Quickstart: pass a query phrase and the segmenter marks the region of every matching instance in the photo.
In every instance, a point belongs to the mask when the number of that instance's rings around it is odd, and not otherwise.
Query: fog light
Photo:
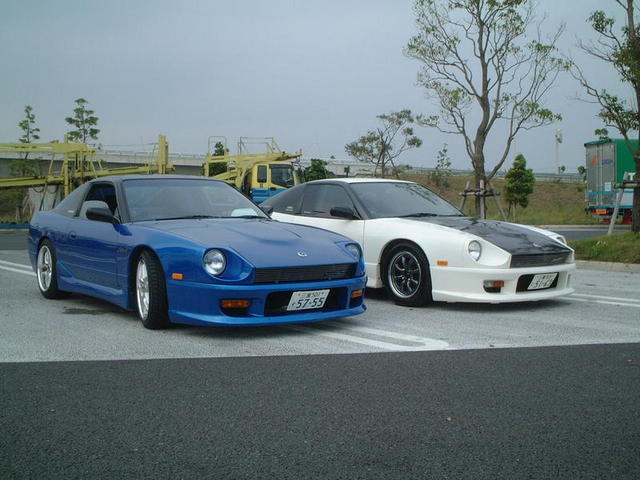
[[[492,280],[490,281],[485,281],[484,280],[483,285],[485,292],[490,293],[500,293],[502,287],[504,287],[504,281],[500,280]]]
[[[358,289],[360,290],[356,290],[352,291],[351,296],[352,299],[361,297],[363,294],[363,289]]]
[[[233,309],[248,308],[250,304],[250,300],[244,299],[224,299],[220,302],[223,309]]]

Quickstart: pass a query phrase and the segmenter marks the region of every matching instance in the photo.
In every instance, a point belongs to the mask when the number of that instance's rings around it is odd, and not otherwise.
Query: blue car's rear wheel
[[[51,242],[47,239],[44,239],[39,247],[36,262],[36,273],[39,290],[44,297],[50,299],[61,298],[67,294],[58,288],[55,250]]]
[[[144,251],[138,259],[135,272],[135,291],[136,303],[138,314],[144,326],[150,329],[158,329],[167,327],[169,323],[165,281],[162,268],[157,258],[150,251]]]
[[[410,306],[420,306],[432,302],[431,285],[431,280],[428,261],[423,251],[416,246],[408,243],[400,243],[392,248],[385,256],[383,260],[383,278],[388,294],[392,297],[396,304]]]

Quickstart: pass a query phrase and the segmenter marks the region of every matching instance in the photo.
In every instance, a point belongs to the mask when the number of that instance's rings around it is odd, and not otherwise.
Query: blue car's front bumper
[[[167,287],[170,320],[174,323],[197,325],[229,325],[246,326],[312,322],[354,315],[364,312],[366,308],[363,302],[363,295],[352,300],[351,293],[355,290],[364,290],[366,283],[366,275],[351,279],[330,281],[256,285],[236,285],[230,286],[168,280]],[[332,289],[323,309],[286,312],[286,305],[293,291]],[[250,299],[250,307],[245,311],[233,312],[223,311],[221,304],[222,299]]]

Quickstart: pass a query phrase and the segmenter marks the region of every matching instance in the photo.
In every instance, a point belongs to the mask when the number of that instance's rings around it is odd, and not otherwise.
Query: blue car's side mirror
[[[86,219],[97,221],[115,224],[119,223],[108,208],[100,207],[95,207],[87,209],[86,214]]]

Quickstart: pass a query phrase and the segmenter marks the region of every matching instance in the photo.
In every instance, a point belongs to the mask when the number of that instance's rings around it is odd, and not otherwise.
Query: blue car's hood
[[[232,218],[225,219],[174,220],[145,223],[144,227],[151,228],[182,237],[207,248],[228,248],[235,251],[258,268],[277,266],[302,266],[321,265],[356,262],[353,256],[335,242],[353,243],[352,240],[338,234],[313,227],[283,223],[270,220]]]

